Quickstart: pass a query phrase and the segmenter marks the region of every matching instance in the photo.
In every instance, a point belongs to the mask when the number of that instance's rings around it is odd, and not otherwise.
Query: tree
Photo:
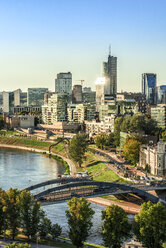
[[[95,138],[95,143],[97,147],[102,149],[107,145],[108,141],[108,135],[104,133],[100,133],[102,134],[98,134]]]
[[[3,118],[0,114],[0,130],[4,127],[4,123]]]
[[[66,210],[66,216],[68,221],[69,229],[69,237],[72,241],[72,244],[76,246],[78,248],[83,247],[83,242],[85,242],[89,234],[90,229],[92,226],[92,222],[91,220],[94,213],[94,212],[90,207],[90,203],[84,198],[83,197],[79,198],[73,197],[68,203],[69,208],[70,209]]]
[[[120,248],[121,247],[121,243],[126,239],[130,237],[130,234],[131,226],[128,221],[128,217],[124,210],[118,206],[113,204],[109,206],[104,210],[102,212],[102,220],[104,220],[104,223],[102,229],[102,234],[104,242],[104,245],[107,247],[116,248]]]
[[[115,148],[116,146],[116,140],[115,135],[112,131],[108,136],[107,145],[108,146],[112,148]]]
[[[145,129],[146,125],[146,119],[145,115],[141,114],[142,113],[138,113],[136,114],[131,117],[130,124],[130,131],[135,132],[143,131]]]
[[[13,244],[9,244],[4,247],[5,248],[31,248],[31,245],[24,243],[26,244],[20,243],[11,243]]]
[[[149,202],[144,203],[141,205],[141,209],[138,215],[135,216],[136,227],[135,228],[135,233],[138,239],[145,247],[150,248],[163,248],[162,244],[166,241],[166,209],[164,205],[160,202],[156,204],[153,203],[149,201]]]
[[[12,238],[14,239],[18,233],[18,229],[20,225],[20,204],[19,193],[20,193],[18,189],[14,189],[10,188],[7,192],[4,192],[2,196],[3,210],[5,214],[6,218],[6,221],[8,229],[10,229]]]
[[[41,222],[39,226],[39,235],[43,238],[45,238],[49,233],[50,235],[52,227],[51,223],[50,219],[49,219],[46,217],[44,217]]]
[[[130,126],[131,116],[127,115],[124,117],[122,124],[121,122],[120,130],[124,132],[126,132],[130,130]]]
[[[115,119],[114,126],[114,132],[116,133],[120,133],[121,129],[121,126],[123,121],[123,117],[118,117]]]
[[[54,237],[52,238],[56,238],[61,235],[62,229],[58,224],[53,224],[51,228],[51,233],[50,234]]]
[[[136,139],[130,138],[128,139],[127,139],[124,145],[124,147],[123,156],[134,165],[136,165],[136,164],[139,160],[139,154],[141,142]]]
[[[88,142],[87,144],[86,136],[82,134],[78,134],[73,137],[69,146],[69,153],[72,159],[79,164],[80,168],[82,163],[85,157],[85,153],[87,150]]]
[[[140,213],[135,217],[136,224],[135,233],[138,239],[148,248],[154,248],[154,247],[158,248],[162,247],[162,243],[166,241],[166,210],[164,205],[160,202],[156,203],[158,204],[153,204],[152,202],[148,202],[143,204],[142,204]]]
[[[3,203],[2,196],[4,191],[0,188],[0,236],[3,232],[4,228],[5,217],[3,209]]]
[[[28,237],[32,236],[36,236],[35,235],[38,230],[40,220],[43,218],[44,214],[40,207],[40,203],[35,202],[32,194],[30,194],[30,192],[23,190],[20,194],[20,198],[21,216],[21,220],[24,232]]]

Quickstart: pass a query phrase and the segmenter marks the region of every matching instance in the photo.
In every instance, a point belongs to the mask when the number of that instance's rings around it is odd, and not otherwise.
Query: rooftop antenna
[[[111,43],[109,46],[109,56],[111,56]]]

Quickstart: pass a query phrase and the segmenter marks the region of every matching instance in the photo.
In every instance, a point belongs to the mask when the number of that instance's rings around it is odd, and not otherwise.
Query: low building
[[[79,123],[75,123],[61,122],[55,122],[51,125],[42,124],[38,124],[38,127],[44,129],[57,132],[65,132],[76,131],[80,126],[80,124]]]
[[[16,116],[5,116],[4,123],[5,121],[5,126],[10,129],[17,128],[15,127],[28,128],[34,128],[34,123],[35,125],[34,121],[35,117],[34,116],[24,115],[20,115]]]
[[[125,242],[124,244],[124,248],[143,248],[142,244],[138,241],[138,240],[134,239],[129,242]]]
[[[91,121],[87,121],[85,122],[86,128],[86,133],[93,135],[99,134],[100,133],[104,133],[102,132],[107,133],[114,132],[114,125],[115,115],[110,115],[112,116],[106,116],[104,120],[105,121],[99,122],[94,121],[96,120]]]
[[[140,151],[139,162],[139,166],[145,168],[146,164],[147,164],[150,166],[151,170],[151,174],[161,177],[164,176],[166,176],[166,143],[162,140],[160,140],[157,144],[157,146],[143,145],[141,146]]]

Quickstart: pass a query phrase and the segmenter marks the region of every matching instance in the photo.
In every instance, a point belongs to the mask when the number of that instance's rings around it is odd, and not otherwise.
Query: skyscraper
[[[103,69],[102,76],[105,77],[105,94],[113,96],[115,96],[117,92],[117,57],[111,56],[111,50],[109,53],[108,60],[107,62],[103,62]]]
[[[71,72],[67,72],[69,73],[61,73],[57,74],[57,79],[55,79],[55,93],[65,93],[69,95],[72,95],[72,76]]]
[[[42,106],[44,103],[44,93],[47,92],[48,92],[48,88],[28,88],[28,105],[35,106]]]
[[[142,95],[143,93],[146,97],[146,100],[148,104],[153,105],[155,104],[155,96],[156,80],[156,74],[150,73],[145,73],[143,74],[142,75]]]
[[[156,88],[156,103],[159,104],[166,104],[166,85],[161,85],[157,87]]]

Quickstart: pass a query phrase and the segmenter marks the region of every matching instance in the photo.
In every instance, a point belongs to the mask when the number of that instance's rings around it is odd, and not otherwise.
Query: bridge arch
[[[97,195],[101,195],[105,194],[106,195],[113,194],[132,193],[137,195],[143,199],[143,200],[147,201],[149,200],[153,202],[153,203],[157,203],[160,199],[157,197],[143,190],[132,186],[120,184],[103,182],[93,181],[80,181],[78,182],[74,182],[61,185],[51,188],[45,190],[41,192],[34,195],[34,198],[38,200],[40,200],[41,197],[48,196],[49,194],[59,192],[64,190],[68,190],[72,188],[80,187],[85,186],[97,186],[97,190],[96,192],[92,194],[92,196]]]

